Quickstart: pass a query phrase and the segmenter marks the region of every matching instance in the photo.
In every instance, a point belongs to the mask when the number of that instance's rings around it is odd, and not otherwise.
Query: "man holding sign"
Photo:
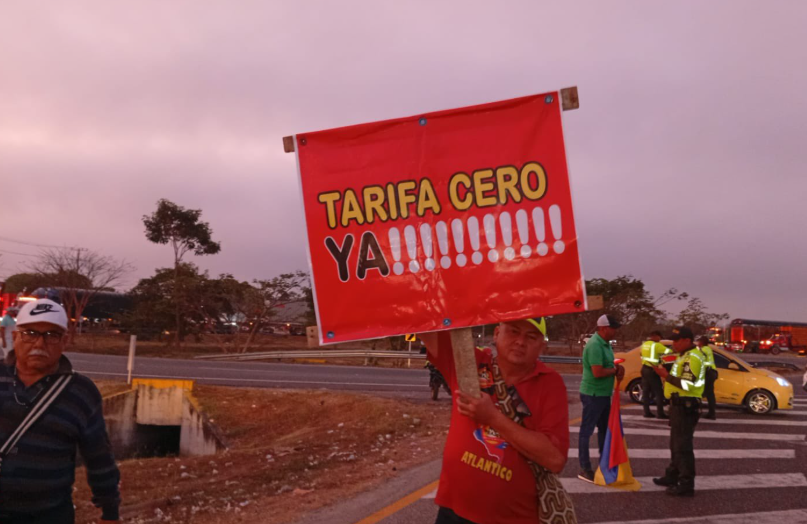
[[[530,462],[555,473],[561,472],[565,464],[569,445],[568,408],[565,385],[559,374],[537,359],[546,346],[541,319],[528,320],[501,323],[494,332],[496,351],[486,348],[476,350],[476,361],[482,395],[477,398],[457,390],[457,376],[452,355],[451,338],[447,332],[420,335],[428,350],[429,358],[443,374],[451,387],[456,391],[436,502],[440,507],[436,524],[461,523],[539,523],[539,495]]]
[[[464,390],[455,400],[438,500],[442,506],[440,522],[518,523],[575,522],[572,505],[555,474],[565,463],[568,441],[568,409],[562,378],[536,360],[546,343],[540,322],[524,317],[580,312],[588,309],[573,213],[560,110],[575,109],[579,104],[576,87],[509,100],[285,137],[284,150],[296,153],[308,236],[313,292],[321,345],[404,334],[452,330],[423,338],[432,359],[454,389]],[[474,349],[470,328],[500,321],[494,337],[499,354]]]

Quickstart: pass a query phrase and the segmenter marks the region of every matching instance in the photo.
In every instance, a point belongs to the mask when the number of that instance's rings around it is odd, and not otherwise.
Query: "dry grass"
[[[163,458],[125,461],[121,463],[123,510],[127,522],[183,522],[205,524],[259,521],[269,523],[289,522],[304,513],[359,493],[406,468],[440,457],[449,419],[449,402],[418,404],[360,394],[325,392],[199,387],[196,394],[206,412],[221,429],[230,445],[230,451],[211,457]],[[89,502],[90,497],[83,472],[77,472],[77,522],[91,522],[98,513]]]

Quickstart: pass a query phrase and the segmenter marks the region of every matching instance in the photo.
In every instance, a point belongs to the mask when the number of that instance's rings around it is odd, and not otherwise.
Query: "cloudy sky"
[[[59,2],[3,1],[0,14],[0,278],[21,270],[38,248],[10,241],[85,247],[130,261],[137,269],[127,284],[171,264],[170,248],[147,243],[140,216],[152,212],[160,197],[202,211],[223,248],[219,255],[194,260],[213,274],[228,271],[243,279],[264,278],[308,265],[294,155],[283,154],[281,136],[510,98],[578,85],[582,109],[565,115],[565,130],[584,271],[588,278],[631,274],[644,280],[655,294],[672,285],[702,298],[712,311],[748,317],[807,321],[807,204],[807,96],[807,3],[798,0],[761,3],[734,0],[702,2],[381,1]]]

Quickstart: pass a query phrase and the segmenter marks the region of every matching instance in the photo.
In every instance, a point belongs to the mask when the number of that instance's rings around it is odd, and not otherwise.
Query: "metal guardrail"
[[[279,359],[289,359],[310,358],[314,359],[327,358],[383,358],[406,359],[425,359],[427,355],[416,352],[361,350],[288,350],[286,351],[277,351],[249,353],[206,355],[194,357],[197,359],[223,361],[253,361]],[[581,357],[546,355],[539,358],[545,363],[557,363],[580,364],[582,361]]]
[[[538,358],[543,362],[547,363],[570,364],[582,364],[582,357],[567,356],[553,355],[543,355]]]
[[[774,367],[783,368],[795,371],[801,371],[801,368],[800,368],[794,364],[785,362],[775,361],[757,361],[748,363],[755,368],[765,368]]]
[[[416,352],[384,351],[362,350],[287,350],[285,351],[277,351],[250,353],[205,355],[195,357],[196,359],[215,360],[219,361],[224,360],[245,361],[275,359],[320,358],[386,358],[409,359],[425,359],[427,355]]]

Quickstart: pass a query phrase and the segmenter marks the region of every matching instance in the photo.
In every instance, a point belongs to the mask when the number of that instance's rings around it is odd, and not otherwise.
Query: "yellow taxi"
[[[738,406],[744,406],[753,414],[761,415],[770,413],[777,409],[793,409],[793,385],[782,377],[768,370],[754,367],[737,356],[718,347],[712,345],[718,376],[715,386],[715,396],[717,403]],[[641,372],[641,345],[627,352],[615,353],[615,358],[624,359],[625,375],[620,385],[620,390],[628,393],[632,401],[642,403]],[[660,342],[668,347],[672,346],[672,341],[664,340]]]

